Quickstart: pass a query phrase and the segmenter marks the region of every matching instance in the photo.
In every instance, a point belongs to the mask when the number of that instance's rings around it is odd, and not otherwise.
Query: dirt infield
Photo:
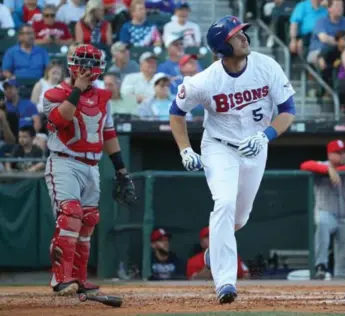
[[[225,311],[281,311],[327,313],[340,313],[345,314],[344,286],[331,284],[319,285],[275,285],[263,283],[257,284],[238,284],[239,297],[233,305],[220,306],[215,298],[214,290],[212,285],[183,285],[175,286],[157,283],[152,284],[106,285],[102,287],[102,293],[117,295],[123,297],[124,303],[122,307],[116,309],[92,302],[79,302],[78,297],[70,298],[54,297],[49,287],[35,286],[0,287],[0,315],[5,316],[9,315],[14,316],[80,316],[136,315],[176,313],[191,313]]]

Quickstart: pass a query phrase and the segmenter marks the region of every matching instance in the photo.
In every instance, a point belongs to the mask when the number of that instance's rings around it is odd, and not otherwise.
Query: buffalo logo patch
[[[178,92],[178,97],[181,99],[185,99],[186,95],[186,92],[185,87],[183,84],[182,86],[179,93]]]

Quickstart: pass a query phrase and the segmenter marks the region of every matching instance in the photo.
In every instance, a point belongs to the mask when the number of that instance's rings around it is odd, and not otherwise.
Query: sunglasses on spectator
[[[55,15],[54,13],[50,13],[42,15],[47,18],[50,17],[52,18],[56,16]]]

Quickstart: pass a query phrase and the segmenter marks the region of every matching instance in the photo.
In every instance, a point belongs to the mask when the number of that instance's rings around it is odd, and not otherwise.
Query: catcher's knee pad
[[[80,237],[87,237],[91,236],[93,232],[96,225],[98,224],[99,220],[99,211],[97,207],[84,207],[83,210],[82,227],[80,233]]]
[[[68,282],[72,277],[73,262],[78,236],[79,238],[79,233],[82,227],[82,220],[83,212],[79,201],[75,200],[61,202],[59,213],[58,214],[56,230],[51,245],[52,268],[56,282],[61,283]]]

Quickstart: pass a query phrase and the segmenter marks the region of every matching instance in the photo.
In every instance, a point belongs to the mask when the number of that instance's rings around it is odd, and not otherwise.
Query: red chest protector
[[[103,132],[105,124],[107,108],[107,103],[111,97],[111,92],[93,87],[91,89],[83,93],[77,106],[77,109],[72,121],[64,128],[57,131],[59,139],[71,150],[75,152],[87,152],[100,153],[103,148]],[[60,104],[61,103],[66,100],[71,91],[71,87],[65,83],[61,83],[62,88],[54,88],[55,92],[55,100],[58,96]]]

